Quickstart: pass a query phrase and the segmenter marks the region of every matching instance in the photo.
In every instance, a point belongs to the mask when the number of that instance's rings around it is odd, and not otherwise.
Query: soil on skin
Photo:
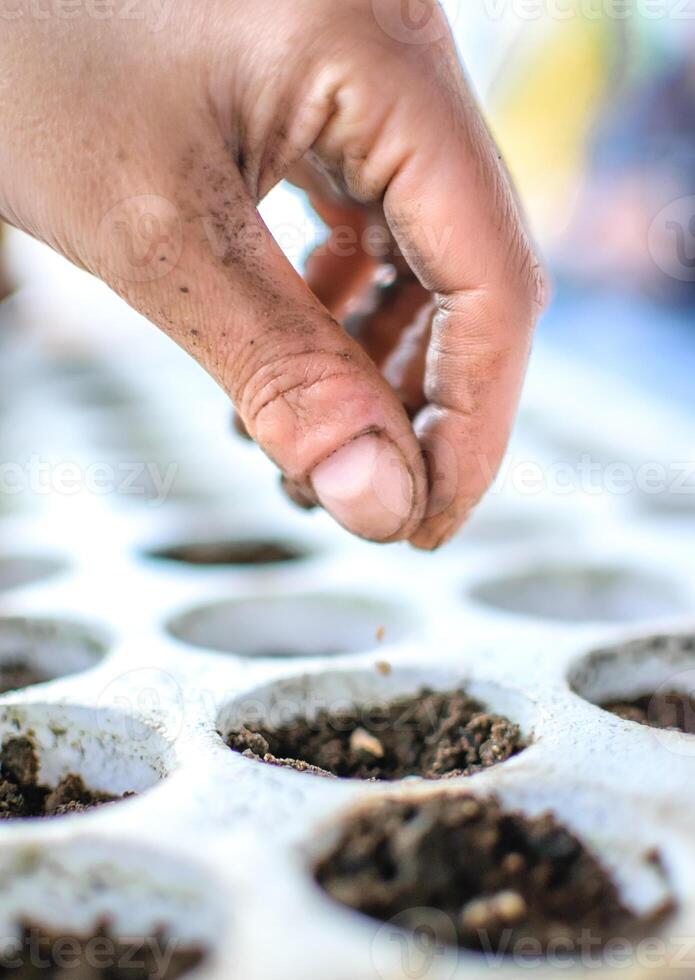
[[[24,736],[5,740],[0,751],[0,820],[16,819],[30,817],[49,817],[82,812],[123,798],[93,791],[86,787],[81,777],[73,774],[66,774],[54,788],[38,784],[39,761],[32,741]]]
[[[42,683],[50,679],[46,676],[41,674],[33,668],[26,664],[19,661],[11,661],[0,665],[0,694],[19,689],[35,684]]]
[[[226,739],[229,747],[249,757],[315,774],[369,780],[398,780],[412,775],[432,779],[467,776],[506,760],[526,747],[518,726],[505,718],[492,714],[461,690],[447,693],[424,690],[414,697],[398,699],[386,704],[346,708],[334,713],[323,711],[311,720],[300,718],[281,728],[243,727],[230,733]]]
[[[601,707],[623,719],[637,722],[648,727],[663,729],[670,729],[690,734],[695,734],[695,704],[688,694],[681,692],[668,692],[655,695],[647,695],[631,701],[618,701],[604,703]]]
[[[120,938],[113,933],[106,922],[97,925],[93,936],[66,935],[29,923],[22,923],[19,943],[10,953],[0,957],[0,978],[13,977],[19,980],[89,980],[176,980],[192,971],[206,959],[205,950],[194,946],[185,946],[172,940],[163,932],[147,938]]]
[[[303,557],[301,553],[279,543],[259,541],[245,541],[227,542],[216,542],[175,546],[153,552],[155,558],[191,565],[208,566],[236,565],[261,565],[294,561]]]
[[[385,800],[364,810],[345,825],[333,851],[316,867],[316,880],[336,901],[382,921],[392,921],[409,930],[424,926],[436,933],[437,943],[508,955],[539,955],[550,950],[570,956],[587,949],[594,955],[610,938],[619,937],[633,942],[652,934],[672,910],[664,907],[646,921],[623,906],[614,883],[599,863],[572,834],[548,815],[533,819],[503,811],[496,799],[479,800],[469,796],[443,794],[420,801]]]

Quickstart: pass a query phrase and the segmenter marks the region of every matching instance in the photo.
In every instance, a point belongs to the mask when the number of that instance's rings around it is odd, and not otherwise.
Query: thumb
[[[228,392],[250,435],[306,497],[314,497],[349,531],[377,542],[409,538],[422,520],[427,494],[427,482],[420,448],[400,401],[365,352],[328,313],[285,258],[263,222],[239,175],[226,163],[214,172],[208,163],[199,175],[191,163],[185,186],[167,185],[170,193],[135,195],[112,206],[99,231],[97,271],[132,305],[158,325],[194,357]],[[142,255],[149,275],[142,273]]]

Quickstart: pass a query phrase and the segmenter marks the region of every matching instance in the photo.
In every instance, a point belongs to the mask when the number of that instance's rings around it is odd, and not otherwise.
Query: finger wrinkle
[[[255,424],[263,412],[272,407],[281,400],[294,410],[298,417],[301,417],[301,411],[303,398],[292,398],[288,397],[294,392],[299,392],[303,396],[307,394],[314,388],[330,381],[346,377],[346,372],[327,372],[321,377],[311,381],[303,380],[291,385],[275,390],[258,408],[254,407],[249,418],[249,424]]]
[[[257,351],[252,356],[254,367],[237,378],[236,385],[240,393],[237,401],[240,412],[246,424],[250,425],[257,421],[261,412],[284,394],[302,387],[306,390],[329,376],[333,378],[352,376],[352,354],[348,351],[333,351],[311,348],[305,350],[283,353],[275,351],[271,360],[259,360]],[[329,368],[327,362],[335,365],[336,359],[341,366]],[[299,368],[293,365],[299,361]]]

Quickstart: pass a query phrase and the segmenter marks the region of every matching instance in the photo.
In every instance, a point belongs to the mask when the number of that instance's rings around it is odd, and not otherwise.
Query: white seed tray
[[[530,976],[528,966],[445,949],[425,957],[396,924],[377,923],[331,902],[312,881],[311,866],[332,840],[338,820],[375,796],[440,792],[494,794],[508,807],[532,815],[550,811],[580,837],[613,873],[626,903],[644,913],[670,898],[678,908],[660,938],[664,947],[626,965],[572,968],[537,965],[533,977],[694,975],[695,971],[695,778],[695,736],[643,728],[596,707],[603,700],[695,685],[695,581],[687,498],[655,505],[642,494],[520,493],[501,485],[482,507],[467,531],[438,555],[422,555],[400,546],[380,548],[352,540],[322,515],[297,513],[278,493],[271,468],[252,448],[231,439],[224,397],[178,352],[105,297],[87,305],[91,287],[80,280],[61,302],[62,322],[43,324],[51,293],[25,292],[2,311],[6,335],[0,361],[2,462],[39,455],[55,469],[67,461],[77,466],[77,491],[5,493],[0,511],[0,663],[20,651],[57,679],[0,697],[0,735],[30,733],[38,746],[43,781],[78,771],[93,789],[140,796],[77,817],[0,823],[0,939],[24,916],[61,929],[85,930],[106,914],[123,931],[144,933],[163,925],[182,940],[204,943],[211,955],[191,980],[407,980]],[[326,779],[256,763],[227,749],[221,733],[252,718],[276,722],[323,707],[414,693],[426,685],[441,690],[463,685],[486,705],[518,722],[531,745],[517,757],[468,779],[375,784]],[[549,464],[580,450],[634,463],[655,445],[666,464],[685,450],[684,424],[625,391],[618,399],[627,424],[608,418],[591,393],[597,380],[573,376],[540,353],[531,382],[511,457]],[[307,552],[303,561],[255,568],[197,568],[151,558],[150,550],[177,542],[260,537],[295,544]],[[177,467],[165,502],[142,474],[131,487],[99,492],[84,486],[85,470],[95,459],[115,467],[146,461]],[[547,411],[555,390],[568,408],[564,430]],[[125,353],[137,328],[143,357],[134,366]]]

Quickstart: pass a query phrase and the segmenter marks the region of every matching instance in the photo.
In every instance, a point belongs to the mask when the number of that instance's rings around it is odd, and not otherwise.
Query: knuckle
[[[528,308],[533,322],[546,307],[549,299],[549,281],[545,267],[536,254],[524,231],[520,229],[511,250],[513,254],[513,267],[515,271],[515,292],[518,297]]]
[[[319,402],[318,392],[323,384],[338,382],[350,376],[352,372],[350,357],[338,351],[308,350],[290,353],[277,354],[255,366],[245,381],[239,403],[239,411],[247,427],[254,431],[263,415],[281,410],[289,411],[296,417],[308,424],[313,422],[313,411],[307,396],[313,396]]]
[[[552,294],[552,287],[549,273],[545,266],[540,262],[536,261],[531,272],[533,277],[531,286],[532,300],[539,314],[546,310],[549,304]]]

